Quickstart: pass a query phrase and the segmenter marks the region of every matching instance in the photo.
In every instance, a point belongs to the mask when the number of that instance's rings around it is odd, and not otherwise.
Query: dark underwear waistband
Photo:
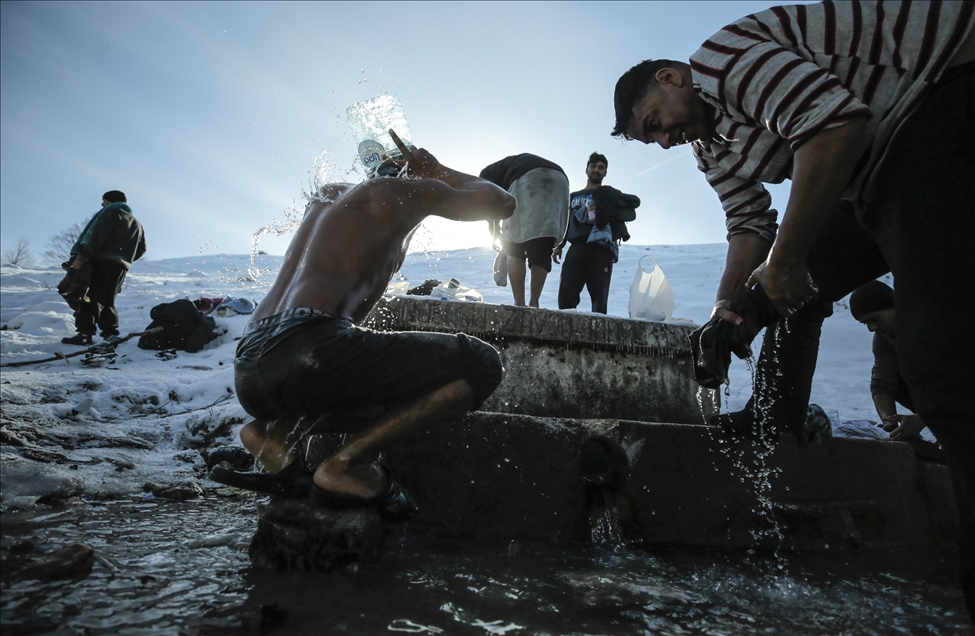
[[[319,310],[305,307],[296,307],[268,317],[247,324],[242,335],[245,336],[256,331],[272,328],[286,322],[289,322],[296,319],[315,317],[325,319],[335,319],[335,317]]]

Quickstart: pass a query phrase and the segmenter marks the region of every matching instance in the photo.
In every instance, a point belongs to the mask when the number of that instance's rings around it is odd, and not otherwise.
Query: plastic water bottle
[[[408,125],[401,103],[397,97],[390,95],[381,95],[376,97],[356,103],[348,107],[346,111],[358,149],[359,156],[366,170],[368,176],[372,176],[383,160],[383,155],[395,158],[402,157],[401,153],[388,132],[391,127],[407,146],[412,143]]]

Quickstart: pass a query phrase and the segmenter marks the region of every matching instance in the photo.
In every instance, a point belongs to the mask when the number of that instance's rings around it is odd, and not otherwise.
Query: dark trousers
[[[96,334],[96,325],[101,331],[103,337],[118,335],[119,316],[115,307],[115,300],[122,287],[127,271],[123,265],[113,262],[92,261],[92,276],[88,296],[90,302],[81,304],[80,309],[75,312],[75,318],[76,330],[81,333],[92,335]]]
[[[961,561],[963,586],[971,615],[975,618],[975,388],[975,340],[971,327],[975,302],[975,151],[975,63],[949,71],[949,75],[932,92],[899,131],[880,173],[876,196],[861,218],[877,241],[894,274],[898,362],[916,408],[941,443],[947,455],[962,525]]]
[[[559,309],[574,309],[579,305],[581,290],[586,287],[591,298],[591,312],[607,314],[608,299],[614,261],[614,255],[610,249],[594,243],[571,243],[562,264],[558,299]]]
[[[853,218],[848,208],[839,210],[809,255],[807,265],[820,290],[819,298],[789,319],[771,320],[759,360],[753,404],[756,415],[792,427],[803,419],[814,372],[822,320],[831,314],[831,302],[887,271],[884,261],[894,276],[898,362],[916,408],[945,449],[962,523],[961,556],[962,583],[970,613],[975,616],[975,346],[970,323],[975,310],[975,154],[975,64],[950,72],[899,130],[878,173],[872,201]]]

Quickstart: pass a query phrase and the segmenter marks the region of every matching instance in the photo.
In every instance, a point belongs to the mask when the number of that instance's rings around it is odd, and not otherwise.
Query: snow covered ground
[[[131,492],[149,481],[173,483],[206,475],[201,451],[213,444],[234,442],[246,415],[233,396],[233,363],[235,344],[249,317],[214,317],[225,333],[195,354],[182,352],[170,359],[137,348],[135,338],[118,346],[116,359],[94,365],[81,364],[82,357],[0,370],[0,407],[3,415],[2,496],[5,507],[29,506],[38,495],[78,493],[107,495]],[[247,255],[207,255],[135,263],[118,299],[122,335],[143,330],[150,322],[149,311],[157,304],[183,298],[235,296],[261,301],[273,279],[282,257],[261,255],[254,270]],[[61,270],[26,270],[4,265],[0,275],[0,363],[39,359],[80,350],[60,343],[62,337],[74,334],[72,313],[55,290]],[[725,259],[725,244],[668,246],[624,246],[614,272],[608,314],[627,317],[629,290],[641,257],[651,253],[670,280],[675,296],[674,320],[700,324],[707,320]],[[871,363],[870,333],[852,318],[844,301],[825,324],[811,401],[838,411],[842,419],[876,419],[868,388]],[[446,281],[452,277],[482,293],[487,303],[511,303],[510,289],[495,286],[491,271],[494,254],[488,247],[461,250],[411,253],[393,282],[407,280],[412,287],[431,277]],[[751,392],[751,379],[743,362],[735,360],[723,409],[740,409]],[[543,308],[556,308],[559,266],[554,267],[541,298]],[[584,291],[582,307],[588,307],[588,296]]]

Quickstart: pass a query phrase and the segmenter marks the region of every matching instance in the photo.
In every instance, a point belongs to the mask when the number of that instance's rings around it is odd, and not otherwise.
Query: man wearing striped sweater
[[[757,394],[742,417],[800,431],[814,371],[822,320],[832,313],[832,303],[862,284],[890,270],[895,276],[899,360],[919,411],[946,448],[962,519],[962,577],[969,610],[975,615],[975,460],[975,372],[970,321],[975,312],[975,71],[975,2],[926,2],[852,2],[776,7],[741,19],[717,32],[685,63],[663,60],[643,61],[620,78],[615,88],[616,125],[612,135],[668,147],[690,142],[700,170],[720,198],[726,217],[729,245],[726,267],[718,288],[712,318],[753,333],[769,325],[756,376]],[[777,183],[792,179],[791,195],[780,226],[763,182]],[[760,317],[735,313],[765,303],[776,310],[757,310]]]

